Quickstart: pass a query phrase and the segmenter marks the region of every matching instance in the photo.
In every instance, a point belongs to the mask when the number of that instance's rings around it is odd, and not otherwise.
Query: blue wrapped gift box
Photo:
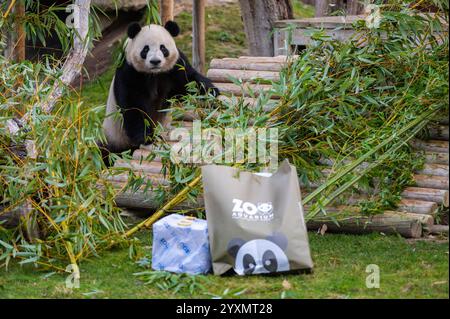
[[[208,236],[207,224],[206,220],[183,216],[178,214],[172,214],[160,220],[153,225],[152,268],[155,270],[179,273],[196,274],[203,274],[208,273],[211,269],[211,259]]]

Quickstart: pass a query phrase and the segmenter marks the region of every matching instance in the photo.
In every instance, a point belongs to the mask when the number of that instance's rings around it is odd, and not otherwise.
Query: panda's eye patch
[[[168,57],[169,55],[169,50],[163,45],[161,45],[160,48],[161,52],[163,53],[164,57]]]
[[[272,250],[269,250],[265,251],[262,257],[262,262],[264,267],[270,272],[275,272],[277,271],[278,265],[277,259],[273,251]]]
[[[254,272],[256,265],[256,264],[255,260],[253,256],[249,254],[245,254],[243,257],[243,261],[244,273],[247,274],[251,274]]]
[[[149,47],[147,44],[142,50],[140,54],[142,59],[146,59],[148,51],[149,51]]]

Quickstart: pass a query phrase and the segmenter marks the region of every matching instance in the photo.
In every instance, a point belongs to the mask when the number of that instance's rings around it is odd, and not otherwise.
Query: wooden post
[[[174,19],[174,0],[160,0],[161,16],[161,20],[163,25],[168,21],[173,21]]]
[[[25,44],[26,36],[24,26],[21,20],[23,20],[25,16],[25,6],[23,0],[19,0],[15,1],[9,1],[8,5],[8,9],[5,15],[6,17],[10,12],[14,12],[15,16],[14,26],[14,30],[9,32],[6,36],[6,40],[7,46],[4,54],[6,58],[11,59],[17,62],[25,60]]]
[[[201,73],[205,73],[205,31],[206,27],[205,18],[205,8],[206,0],[193,0],[194,3],[193,8],[193,40],[192,51],[193,67]]]
[[[24,19],[25,15],[25,7],[24,2],[23,0],[19,0],[16,4],[15,9],[16,16],[18,20],[18,22],[16,19],[17,42],[16,46],[14,51],[15,51],[14,57],[16,62],[24,61],[25,59],[25,43],[26,37],[24,25],[22,20]]]

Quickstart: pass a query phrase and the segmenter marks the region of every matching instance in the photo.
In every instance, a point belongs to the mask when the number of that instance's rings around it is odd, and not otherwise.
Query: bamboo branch
[[[344,184],[323,200],[320,204],[323,206],[327,205],[353,185],[367,173],[390,157],[392,153],[396,151],[407,143],[411,139],[428,123],[427,119],[431,118],[433,114],[435,114],[437,110],[433,110],[425,112],[407,125],[399,132],[398,136],[402,135],[409,129],[415,126],[410,135],[404,138],[393,146],[390,150],[379,157],[378,160],[370,164],[349,181]],[[393,137],[388,139],[387,139],[376,148],[354,162],[360,164],[356,165],[348,165],[353,169],[362,163],[361,159],[369,154],[373,154],[376,149],[381,145],[386,145],[385,141],[392,141]],[[309,212],[305,219],[306,221],[310,220],[321,211],[321,207],[317,206]],[[305,198],[304,205],[313,198],[320,194],[317,190]],[[330,186],[328,182],[323,185],[327,187],[319,187],[323,190]],[[336,176],[340,176],[342,174],[337,174],[332,180],[337,181]],[[346,174],[352,170],[345,169]]]
[[[9,15],[11,11],[15,4],[16,0],[12,0],[9,5],[7,9],[7,10],[3,16],[4,19],[6,19]]]
[[[202,175],[199,173],[188,185],[173,198],[154,214],[131,229],[124,234],[125,238],[129,237],[138,231],[143,228],[148,228],[160,218],[168,211],[185,199],[185,197],[188,193],[191,190],[201,182]]]

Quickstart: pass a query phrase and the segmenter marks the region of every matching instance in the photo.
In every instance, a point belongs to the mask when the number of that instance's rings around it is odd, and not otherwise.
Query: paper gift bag
[[[243,172],[229,166],[208,165],[202,167],[205,203],[210,245],[214,274],[221,275],[232,269],[239,275],[285,272],[306,269],[312,269],[313,265],[311,257],[301,201],[298,179],[295,167],[284,161],[275,174],[267,174]]]

